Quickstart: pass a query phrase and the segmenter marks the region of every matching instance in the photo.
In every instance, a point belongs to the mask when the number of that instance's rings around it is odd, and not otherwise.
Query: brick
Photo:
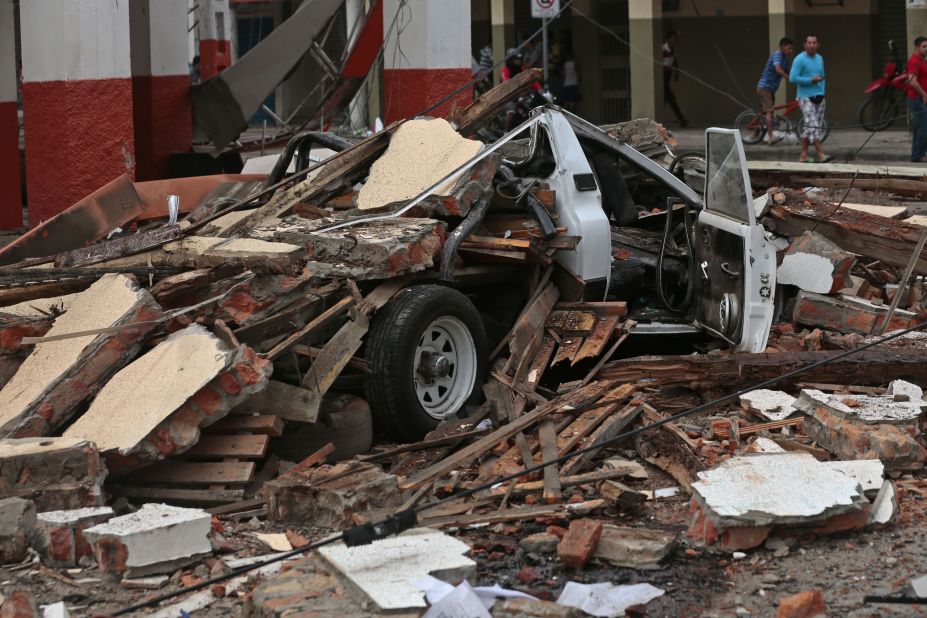
[[[241,392],[242,388],[235,376],[232,372],[225,372],[219,376],[218,383],[223,392],[229,395],[236,396]]]
[[[101,506],[104,502],[102,486],[106,473],[98,452],[93,444],[81,439],[59,437],[55,438],[33,438],[0,440],[0,495],[26,498],[34,502],[39,512]]]
[[[579,519],[571,522],[566,534],[558,545],[557,550],[558,557],[563,564],[572,568],[582,568],[594,553],[603,529],[602,522],[590,519]]]
[[[15,591],[6,595],[0,606],[0,618],[39,618],[43,615],[38,611],[35,601],[30,593],[23,591]]]
[[[58,567],[69,567],[76,566],[81,557],[93,557],[93,550],[83,534],[86,529],[105,522],[116,515],[110,507],[94,507],[82,509],[39,513],[37,517],[38,525],[43,541],[39,552],[46,564]]]
[[[792,595],[780,599],[776,618],[810,618],[827,613],[822,593],[818,590],[808,590]]]
[[[170,573],[211,553],[212,549],[208,536],[211,524],[211,516],[203,510],[174,507],[162,504],[145,504],[138,512],[119,517],[86,529],[83,534],[93,548],[100,569],[105,572],[134,578],[163,573]]]
[[[192,403],[198,407],[207,417],[211,417],[221,412],[224,404],[223,394],[210,386],[207,385],[195,393],[191,399]]]
[[[30,501],[20,498],[13,497],[0,500],[0,564],[8,564],[21,562],[26,556],[30,546],[37,543],[40,537],[36,519],[36,512],[34,504]]]

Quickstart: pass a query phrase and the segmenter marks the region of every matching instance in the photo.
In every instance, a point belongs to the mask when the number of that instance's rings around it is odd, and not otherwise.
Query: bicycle
[[[755,110],[743,110],[735,120],[735,128],[741,132],[742,140],[745,144],[755,144],[761,142],[768,133],[766,112],[759,112]],[[800,117],[796,125],[787,117],[801,107],[797,100],[793,100],[781,105],[774,106],[773,133],[794,133],[799,137],[804,129],[804,116]],[[822,128],[823,132],[821,142],[826,140],[830,132],[829,125],[825,119]],[[781,115],[775,112],[782,111]]]

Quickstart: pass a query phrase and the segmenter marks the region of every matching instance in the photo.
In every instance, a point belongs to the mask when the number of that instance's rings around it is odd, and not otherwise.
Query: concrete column
[[[768,0],[768,14],[769,46],[770,54],[774,50],[778,49],[779,41],[782,37],[790,36],[796,41],[794,57],[802,50],[802,43],[795,34],[794,22],[795,18],[794,7],[794,0]],[[784,79],[782,84],[775,97],[775,105],[781,105],[787,104],[789,83]]]
[[[927,36],[927,3],[925,3],[908,0],[906,4],[906,29],[908,49],[904,50],[899,50],[899,55],[906,61],[909,56],[913,53],[914,39],[919,36]]]
[[[51,217],[124,172],[134,177],[135,159],[130,52],[130,11],[128,3],[109,0],[30,0],[20,3],[23,73],[23,101],[26,142],[26,168],[29,220],[32,226]]]
[[[384,25],[387,30],[398,12],[397,24],[387,35],[384,51],[384,87],[383,100],[385,123],[389,123],[420,112],[440,100],[471,79],[470,20],[470,3],[457,0],[433,0],[411,3],[402,8],[400,0],[384,0]],[[432,116],[445,116],[455,104],[463,106],[472,101],[472,89],[466,89],[448,102],[427,113]]]
[[[661,54],[662,36],[660,32],[662,9],[661,0],[637,0],[628,3],[629,23],[631,94],[631,118],[656,118],[658,109],[662,108],[662,96],[661,65],[653,60],[662,58]]]
[[[17,80],[15,54],[14,13],[13,0],[0,0],[0,229],[15,229],[23,225],[20,167],[18,113],[17,108]]]
[[[348,47],[353,46],[360,34],[364,21],[365,9],[363,0],[346,0],[345,7],[346,26],[349,39]],[[352,129],[368,126],[367,115],[368,86],[365,82],[360,88],[349,105],[351,112],[349,121]]]
[[[171,153],[189,150],[192,140],[192,114],[187,56],[187,0],[131,0],[131,53],[136,160],[137,159],[136,178],[141,181],[169,177],[169,157]]]
[[[209,79],[232,64],[232,50],[231,39],[232,17],[228,0],[198,0],[196,14],[199,39],[200,73],[202,81]]]
[[[491,0],[491,17],[493,58],[494,62],[498,62],[504,58],[506,50],[517,45],[517,35],[515,27],[515,15],[514,0]],[[500,80],[501,65],[494,70],[494,83],[498,84]]]

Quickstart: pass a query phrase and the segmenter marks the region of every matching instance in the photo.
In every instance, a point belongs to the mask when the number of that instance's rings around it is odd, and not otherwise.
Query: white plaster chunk
[[[857,481],[860,485],[863,492],[873,492],[877,491],[882,487],[884,478],[884,464],[878,459],[872,459],[868,460],[830,461],[822,463],[832,469],[836,470]]]
[[[422,608],[426,606],[422,592],[408,582],[430,575],[446,581],[460,581],[475,569],[476,563],[463,555],[471,549],[464,543],[440,531],[418,527],[400,535],[376,541],[372,544],[350,548],[341,544],[325,546],[318,550],[320,554],[364,592],[383,610],[397,610],[409,608]]]
[[[69,618],[70,615],[65,603],[62,601],[51,604],[42,606],[43,618]]]
[[[467,139],[460,136],[445,119],[418,118],[407,122],[397,129],[391,138],[386,152],[372,165],[368,179],[358,193],[357,204],[358,209],[372,209],[411,199],[474,157],[483,145],[480,141]],[[457,180],[455,176],[437,188],[434,195],[447,195],[451,193]]]
[[[106,537],[117,537],[127,550],[126,567],[143,567],[176,561],[198,555],[211,553],[212,549],[208,536],[211,525],[211,515],[204,510],[149,503],[134,513],[112,519],[105,523],[84,530],[84,536],[92,544]]]
[[[8,383],[0,391],[0,426],[4,426],[18,418],[36,399],[44,394],[47,388],[61,378],[77,363],[85,349],[100,335],[93,334],[51,342],[38,343]],[[71,300],[69,310],[57,318],[48,333],[47,337],[110,327],[119,321],[137,306],[148,293],[138,289],[134,281],[124,275],[106,274]]]
[[[833,285],[833,265],[831,261],[821,256],[807,253],[793,253],[784,256],[782,264],[778,267],[776,283],[794,285],[803,290],[824,294],[828,293]]]
[[[747,450],[751,453],[782,453],[787,451],[769,438],[761,437],[757,437],[749,446]]]
[[[870,516],[867,523],[870,525],[885,525],[892,521],[899,510],[899,506],[894,485],[891,481],[886,479],[873,502],[870,512]]]
[[[139,443],[163,421],[179,408],[194,394],[214,378],[227,366],[231,353],[220,340],[202,326],[195,324],[173,334],[150,351],[121,370],[104,386],[87,411],[63,434],[67,437],[80,438],[95,442],[102,453],[116,449],[125,454]]]
[[[740,395],[741,406],[748,410],[760,414],[773,421],[784,420],[795,412],[793,405],[796,398],[784,392],[766,389],[759,389]]]
[[[886,394],[895,398],[899,395],[903,397],[906,396],[908,400],[913,403],[923,403],[923,391],[919,386],[904,380],[895,380],[889,383]]]
[[[37,514],[37,520],[41,523],[56,527],[68,527],[73,526],[86,519],[90,519],[105,516],[114,515],[113,508],[104,506],[105,507],[88,507],[79,509],[52,511]]]
[[[862,494],[857,481],[805,454],[784,453],[780,454],[760,454],[733,458],[724,462],[714,469],[697,473],[700,480],[692,485],[695,494],[710,512],[725,525],[747,524],[752,526],[799,523],[828,518],[835,515],[860,509],[868,502]]]
[[[922,402],[897,402],[890,396],[879,396],[858,394],[846,395],[838,395],[824,392],[814,389],[803,389],[799,398],[795,404],[796,408],[808,414],[813,415],[816,406],[825,406],[829,412],[851,418],[855,418],[867,423],[888,423],[907,424],[916,421],[922,414]],[[851,400],[855,405],[847,405],[846,400]]]

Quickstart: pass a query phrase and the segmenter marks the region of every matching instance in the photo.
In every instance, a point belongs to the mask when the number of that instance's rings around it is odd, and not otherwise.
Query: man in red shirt
[[[912,143],[911,162],[927,162],[927,106],[927,37],[919,36],[914,41],[915,51],[908,61],[907,66],[908,81],[907,96],[907,103],[911,118],[912,136]]]

